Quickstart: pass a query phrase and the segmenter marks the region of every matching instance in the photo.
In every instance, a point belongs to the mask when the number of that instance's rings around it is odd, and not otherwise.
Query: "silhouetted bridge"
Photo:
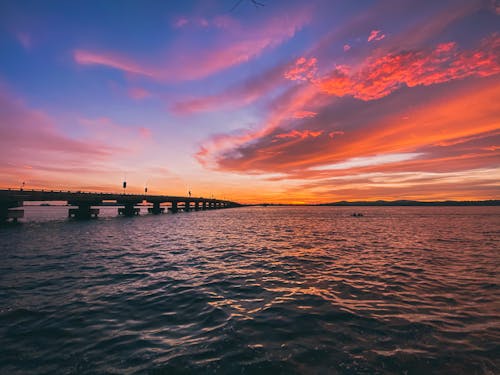
[[[235,202],[210,198],[136,194],[99,193],[44,190],[9,190],[0,190],[0,223],[10,219],[16,221],[24,216],[24,211],[16,208],[21,207],[25,201],[66,201],[70,207],[67,216],[82,219],[97,217],[99,209],[94,207],[114,203],[123,207],[118,207],[118,214],[126,216],[138,215],[140,210],[136,205],[146,202],[153,205],[147,209],[151,214],[161,214],[167,209],[173,213],[180,211],[216,209],[242,206]]]

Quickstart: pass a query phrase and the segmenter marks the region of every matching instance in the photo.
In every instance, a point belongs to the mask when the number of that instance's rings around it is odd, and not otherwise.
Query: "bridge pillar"
[[[73,206],[77,206],[79,208],[70,208],[68,212],[68,217],[78,219],[84,219],[97,218],[99,213],[99,209],[92,208],[92,204],[98,204],[101,202],[68,202],[68,204]]]
[[[148,208],[148,212],[154,214],[159,214],[164,213],[165,208],[164,207],[160,207],[160,202],[153,202],[153,207]]]
[[[14,201],[0,201],[0,223],[5,222],[12,219],[12,222],[17,222],[18,219],[24,217],[24,210],[15,210],[11,208],[22,207],[22,202]]]
[[[118,208],[118,214],[121,215],[130,217],[139,215],[140,209],[141,208],[135,208],[135,202],[131,202],[129,203],[125,203],[123,208]]]
[[[186,211],[187,212],[191,210],[190,203],[190,201],[186,201],[184,207],[184,211]]]
[[[200,209],[199,204],[199,203],[197,200],[194,205],[194,208],[196,211]]]
[[[178,211],[178,206],[177,201],[173,201],[171,204],[170,212],[171,211],[173,213],[177,213]]]
[[[202,210],[206,210],[207,209],[207,205],[205,204],[208,202],[204,201],[202,203]]]

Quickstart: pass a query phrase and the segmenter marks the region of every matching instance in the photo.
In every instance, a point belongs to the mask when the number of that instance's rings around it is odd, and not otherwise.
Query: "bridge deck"
[[[96,217],[99,211],[90,207],[95,206],[100,206],[106,201],[114,201],[126,208],[119,209],[119,213],[128,216],[137,215],[139,211],[133,206],[145,201],[154,205],[149,212],[157,214],[164,212],[164,208],[159,207],[161,204],[170,203],[171,207],[169,211],[176,212],[180,209],[187,211],[194,209],[214,209],[236,207],[241,205],[238,203],[226,200],[221,200],[213,198],[159,195],[139,194],[127,194],[96,192],[41,190],[5,189],[0,190],[0,221],[5,221],[12,217],[12,208],[21,207],[25,201],[66,201],[69,205],[79,207],[76,209],[69,209],[69,217],[84,218]],[[183,204],[181,207],[179,203]]]

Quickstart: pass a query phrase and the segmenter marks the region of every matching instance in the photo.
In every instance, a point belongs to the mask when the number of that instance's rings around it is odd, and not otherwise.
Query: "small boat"
[[[350,216],[357,217],[362,217],[365,216],[361,213],[354,213]]]

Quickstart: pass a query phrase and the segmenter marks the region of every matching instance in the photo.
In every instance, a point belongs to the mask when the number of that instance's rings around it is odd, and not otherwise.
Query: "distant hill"
[[[500,200],[467,201],[454,201],[450,200],[444,201],[425,201],[403,200],[389,201],[380,200],[376,201],[356,201],[352,202],[348,201],[344,201],[320,204],[317,206],[500,206]]]

